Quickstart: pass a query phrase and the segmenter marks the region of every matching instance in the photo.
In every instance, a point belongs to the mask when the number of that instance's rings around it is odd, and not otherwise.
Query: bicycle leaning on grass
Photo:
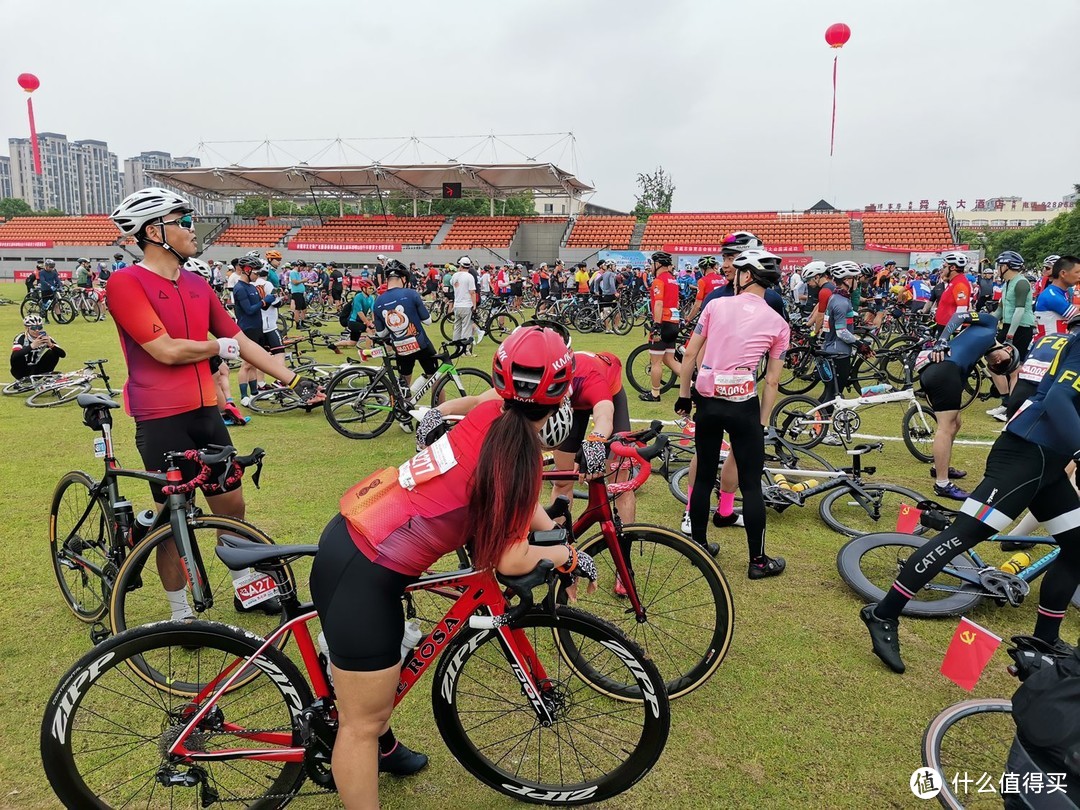
[[[331,757],[339,724],[325,657],[316,649],[308,623],[318,617],[310,603],[300,604],[287,570],[288,562],[317,553],[317,545],[268,547],[227,538],[216,554],[235,570],[249,566],[275,579],[286,622],[265,641],[221,624],[166,622],[120,634],[87,654],[64,676],[47,705],[41,728],[40,745],[46,776],[60,800],[70,807],[171,806],[211,806],[224,801],[263,808],[284,808],[310,778],[317,794],[334,790]],[[423,577],[405,592],[439,591],[454,600],[447,613],[404,659],[395,700],[398,704],[432,665],[436,664],[431,696],[435,723],[450,752],[467,771],[494,790],[520,801],[570,806],[606,800],[630,788],[651,769],[664,749],[670,726],[670,709],[663,682],[653,662],[615,627],[582,610],[557,603],[550,590],[543,607],[533,605],[532,589],[557,581],[546,559],[532,573],[509,579],[471,568]],[[275,647],[289,633],[295,636],[303,671]],[[130,671],[159,673],[151,688],[131,678]],[[603,676],[604,691],[597,690],[592,678]],[[561,543],[565,532],[545,532]]]

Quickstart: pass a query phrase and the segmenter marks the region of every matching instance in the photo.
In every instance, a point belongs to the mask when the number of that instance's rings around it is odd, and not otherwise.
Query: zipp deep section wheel
[[[837,567],[842,578],[865,602],[880,602],[909,558],[925,542],[918,538],[893,532],[864,535],[853,539],[842,547],[837,556]],[[961,615],[973,608],[982,598],[983,589],[965,582],[949,571],[959,569],[976,570],[977,566],[968,554],[964,553],[953,558],[948,566],[910,600],[902,611],[905,616],[938,617]]]
[[[432,683],[432,697],[435,721],[450,752],[471,774],[495,790],[520,801],[571,806],[602,801],[629,789],[651,769],[661,754],[669,732],[670,709],[661,678],[653,662],[611,625],[581,610],[558,605],[553,616],[546,608],[529,612],[511,631],[526,660],[511,662],[496,630],[465,630],[441,656]],[[630,685],[633,695],[622,701],[597,692],[591,682],[581,679],[578,667],[570,665],[555,639],[571,636],[573,653],[614,680]],[[519,665],[534,677],[540,690],[539,698],[555,720],[543,726],[520,682]]]
[[[733,633],[734,605],[727,581],[710,554],[687,537],[663,527],[639,524],[624,526],[619,545],[632,573],[632,582],[645,613],[643,622],[635,615],[627,598],[617,593],[617,587],[631,588],[631,583],[618,583],[613,555],[601,533],[579,543],[578,548],[595,559],[601,586],[591,595],[581,586],[577,594],[580,607],[612,623],[643,649],[657,665],[672,699],[689,693],[709,679],[726,655]],[[627,686],[588,666],[581,672],[600,692],[624,698]],[[569,650],[573,640],[571,636],[559,639],[565,650]]]
[[[105,498],[92,492],[95,483],[89,475],[80,471],[70,471],[63,476],[54,492],[49,521],[49,541],[52,564],[61,593],[68,607],[79,620],[89,623],[98,621],[106,614],[111,579],[116,575],[109,557],[112,525],[109,506]]]
[[[79,660],[62,679],[47,704],[40,732],[40,749],[46,777],[63,806],[74,808],[158,808],[218,806],[218,802],[265,809],[285,807],[300,788],[306,776],[303,763],[237,758],[199,761],[166,756],[167,749],[178,739],[189,751],[210,754],[227,751],[282,750],[284,745],[302,746],[298,714],[313,701],[307,682],[290,659],[271,646],[250,663],[246,687],[223,694],[200,725],[184,737],[184,727],[202,705],[192,702],[192,695],[155,688],[131,676],[134,669],[152,667],[172,683],[204,686],[237,659],[245,659],[258,651],[258,640],[225,625],[171,622],[135,629],[97,645]]]

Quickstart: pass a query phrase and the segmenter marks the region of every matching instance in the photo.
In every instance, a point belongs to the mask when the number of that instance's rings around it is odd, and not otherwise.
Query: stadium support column
[[[493,195],[489,199],[490,207],[489,205],[490,216],[493,217],[495,216],[495,199]]]

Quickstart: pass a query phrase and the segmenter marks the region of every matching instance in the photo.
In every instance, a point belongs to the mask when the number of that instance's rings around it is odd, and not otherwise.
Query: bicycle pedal
[[[90,632],[90,638],[93,645],[96,646],[108,639],[111,635],[111,631],[106,626],[99,622],[95,622],[91,627]]]

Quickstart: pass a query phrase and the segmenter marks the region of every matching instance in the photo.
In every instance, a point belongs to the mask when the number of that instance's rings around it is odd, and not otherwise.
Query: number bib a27
[[[424,450],[398,468],[398,485],[407,490],[411,490],[420,484],[446,472],[456,466],[458,462],[454,454],[448,435],[444,435]]]

